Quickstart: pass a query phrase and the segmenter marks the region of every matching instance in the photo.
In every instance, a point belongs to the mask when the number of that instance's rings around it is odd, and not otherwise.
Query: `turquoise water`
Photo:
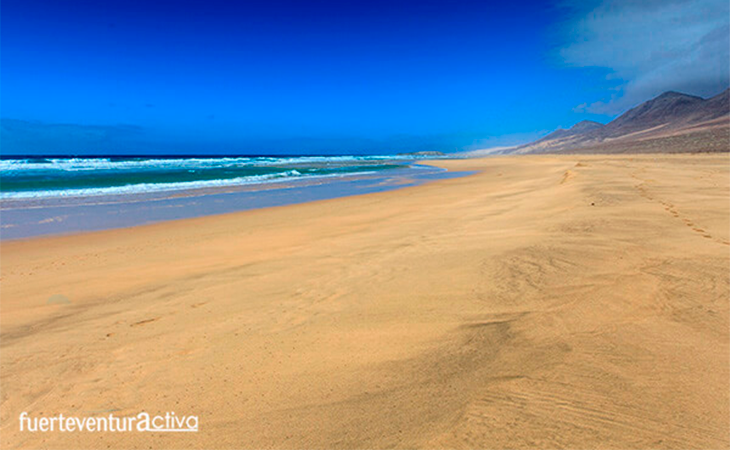
[[[224,157],[70,158],[0,158],[0,238],[4,240],[54,234],[63,234],[133,226],[158,222],[306,202],[382,191],[412,186],[428,181],[464,175],[421,164],[413,159],[396,156],[258,157]]]
[[[104,195],[129,194],[235,186],[281,182],[285,181],[365,175],[409,167],[411,161],[392,156],[303,156],[297,157],[150,157],[125,158],[121,157],[103,158],[32,158],[0,160],[0,199],[32,199],[55,197],[78,197]]]

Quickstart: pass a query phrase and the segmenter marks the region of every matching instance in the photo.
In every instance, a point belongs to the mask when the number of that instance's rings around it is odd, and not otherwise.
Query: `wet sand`
[[[451,172],[436,167],[415,165],[411,167],[367,174],[317,178],[283,179],[266,183],[182,190],[157,191],[135,194],[99,195],[37,198],[0,199],[0,233],[4,240],[115,229],[168,221],[322,200],[384,191],[405,186],[414,186],[430,181],[461,176],[467,173]]]
[[[2,242],[2,287],[0,309],[0,445],[5,448],[728,448],[730,361],[728,305],[730,294],[730,159],[725,155],[516,157],[435,162],[452,170],[479,170],[475,175],[372,194],[77,235]],[[24,411],[33,416],[137,415],[140,411],[198,415],[198,433],[20,433],[18,415]]]

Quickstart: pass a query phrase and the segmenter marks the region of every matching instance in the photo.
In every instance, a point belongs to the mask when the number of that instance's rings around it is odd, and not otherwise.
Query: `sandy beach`
[[[2,243],[2,302],[0,306],[1,444],[2,448],[280,448],[727,448],[730,444],[730,320],[730,157],[722,155],[525,156],[434,162],[450,170],[476,170],[474,175],[385,192],[115,230]],[[35,433],[19,431],[19,415],[131,416],[142,412],[196,414],[200,421],[198,433]]]

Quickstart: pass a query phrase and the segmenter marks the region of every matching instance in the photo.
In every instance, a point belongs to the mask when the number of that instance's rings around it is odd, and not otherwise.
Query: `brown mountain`
[[[730,151],[730,138],[728,134],[730,122],[730,90],[726,90],[716,96],[708,99],[670,91],[637,106],[605,125],[601,126],[595,122],[584,121],[568,130],[558,130],[539,140],[513,149],[512,153],[587,152],[591,153],[641,151]],[[662,142],[666,144],[667,150],[662,150]]]
[[[728,114],[727,104],[728,90],[708,100],[698,97],[671,91],[667,92],[628,111],[605,126],[600,132],[600,136],[604,138],[625,136],[630,133],[652,130],[658,127],[665,128],[675,128],[710,120]]]
[[[567,129],[559,129],[532,143],[519,147],[504,151],[503,153],[541,153],[558,151],[565,148],[571,148],[582,143],[587,135],[605,126],[600,123],[592,121],[584,120]]]
[[[577,123],[572,127],[568,129],[559,129],[548,135],[536,142],[557,139],[561,139],[577,135],[584,134],[590,131],[603,127],[605,125],[594,121],[584,120]]]
[[[706,111],[711,114],[713,118],[718,118],[728,114],[728,111],[730,111],[730,89],[728,89],[714,97],[707,100],[706,107]]]

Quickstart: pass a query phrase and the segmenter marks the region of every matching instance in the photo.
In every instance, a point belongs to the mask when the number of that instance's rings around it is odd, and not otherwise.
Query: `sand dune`
[[[730,443],[728,312],[730,260],[730,161],[726,154],[694,156],[533,156],[438,162],[447,168],[479,170],[475,175],[390,192],[82,235],[2,243],[1,366],[0,444],[6,448],[727,448]],[[24,410],[31,415],[135,415],[141,411],[199,415],[199,433],[20,433],[17,416]]]

